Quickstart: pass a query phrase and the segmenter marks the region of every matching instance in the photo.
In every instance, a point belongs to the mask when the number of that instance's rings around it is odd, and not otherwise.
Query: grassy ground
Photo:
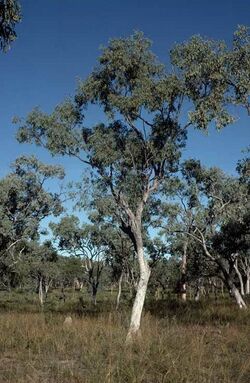
[[[189,302],[183,305],[175,300],[148,302],[143,319],[142,334],[137,343],[127,348],[124,344],[129,318],[129,307],[115,313],[110,296],[104,295],[96,308],[89,304],[85,296],[79,301],[80,295],[68,293],[65,303],[58,299],[57,293],[52,295],[42,312],[37,304],[37,297],[33,295],[13,293],[14,294],[1,293],[0,301],[0,382],[17,383],[25,382],[40,383],[69,383],[73,382],[86,383],[234,383],[250,383],[250,317],[249,312],[241,312],[228,300],[214,302],[206,301],[196,304]],[[69,312],[72,316],[73,324],[67,327],[63,324],[65,317]]]

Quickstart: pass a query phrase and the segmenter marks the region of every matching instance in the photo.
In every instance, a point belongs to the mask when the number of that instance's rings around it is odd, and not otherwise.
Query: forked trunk
[[[136,296],[134,301],[129,329],[126,340],[127,344],[131,342],[138,333],[140,328],[141,317],[145,299],[147,288],[151,270],[150,269],[146,259],[144,258],[144,254],[143,247],[139,247],[137,251],[138,261],[139,259],[140,273],[140,277],[139,282],[137,288]]]
[[[237,304],[240,309],[244,308],[245,310],[247,307],[247,306],[242,297],[242,296],[237,288],[234,283],[229,273],[223,263],[223,262],[218,261],[220,262],[217,262],[219,265],[223,274],[225,284],[227,287],[232,296],[235,298]]]

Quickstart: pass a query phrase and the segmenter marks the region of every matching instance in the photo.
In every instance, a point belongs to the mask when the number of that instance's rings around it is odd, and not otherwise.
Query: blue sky
[[[44,162],[55,163],[62,162],[66,169],[68,179],[78,179],[81,165],[75,160],[52,159],[47,152],[30,145],[20,145],[15,140],[15,128],[12,124],[12,117],[16,115],[23,117],[35,106],[39,106],[46,111],[51,111],[55,105],[74,92],[78,78],[85,78],[94,67],[101,45],[106,45],[110,38],[130,35],[135,30],[142,30],[153,42],[153,50],[163,62],[168,62],[168,53],[174,43],[186,40],[192,35],[197,34],[216,39],[231,41],[233,32],[239,24],[249,25],[250,9],[250,2],[243,0],[181,0],[177,1],[161,0],[45,0],[20,0],[24,19],[17,29],[18,38],[7,54],[0,53],[0,176],[6,175],[10,163],[20,154],[37,154]],[[196,131],[190,131],[188,143],[184,156],[199,158],[206,165],[217,165],[229,173],[233,172],[237,161],[242,155],[241,150],[248,145],[250,136],[246,112],[237,110],[238,121],[233,126],[229,126],[219,133],[211,130],[208,136]]]

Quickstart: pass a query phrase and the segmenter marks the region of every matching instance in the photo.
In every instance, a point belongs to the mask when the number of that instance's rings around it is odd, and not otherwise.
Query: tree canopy
[[[18,1],[14,0],[0,0],[0,50],[6,51],[10,46],[10,45],[16,38],[16,33],[15,28],[16,24],[21,21],[21,9]]]
[[[129,338],[139,330],[140,319],[150,273],[150,266],[144,252],[145,246],[143,228],[146,219],[152,222],[155,209],[151,210],[151,206],[156,206],[160,196],[164,198],[163,190],[170,189],[180,168],[179,164],[182,152],[186,142],[188,128],[192,126],[206,132],[212,124],[219,129],[233,123],[232,104],[244,107],[249,113],[249,59],[250,49],[248,29],[240,26],[234,35],[232,45],[228,46],[223,42],[214,41],[195,36],[186,42],[175,46],[170,53],[171,70],[161,63],[151,50],[151,43],[140,31],[127,38],[114,39],[102,50],[97,66],[86,80],[80,82],[74,98],[69,99],[57,106],[51,114],[47,114],[38,109],[33,110],[19,128],[18,137],[19,142],[32,142],[47,149],[54,155],[65,155],[77,157],[83,164],[90,166],[92,178],[102,190],[106,197],[114,202],[116,216],[124,233],[128,235],[134,246],[140,268],[140,277],[132,313]],[[106,116],[103,122],[89,127],[85,125],[85,118],[90,104],[94,104],[102,109]],[[216,185],[221,175],[217,172],[212,173]],[[219,201],[224,195],[218,194]],[[195,167],[195,177],[199,169]],[[227,187],[222,193],[227,193]],[[217,202],[212,204],[217,207]]]

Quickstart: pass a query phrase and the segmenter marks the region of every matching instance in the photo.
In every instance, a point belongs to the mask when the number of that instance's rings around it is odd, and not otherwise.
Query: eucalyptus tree
[[[105,254],[106,264],[110,267],[111,271],[110,277],[113,282],[117,283],[118,289],[116,300],[116,309],[118,309],[120,304],[120,300],[122,292],[122,285],[125,281],[129,285],[132,297],[136,291],[137,283],[135,265],[135,261],[134,250],[133,246],[127,237],[122,231],[121,229],[103,223],[100,227],[101,242],[106,246]]]
[[[116,309],[119,308],[122,290],[122,286],[125,282],[129,286],[131,298],[135,296],[138,282],[138,268],[136,263],[134,246],[126,234],[122,229],[121,224],[120,215],[114,200],[103,186],[92,180],[90,190],[88,190],[89,198],[86,198],[86,188],[84,187],[80,194],[80,204],[82,208],[82,202],[85,201],[83,204],[88,210],[88,218],[98,229],[100,241],[106,247],[105,254],[106,264],[110,267],[111,273],[111,281],[118,284],[118,290],[116,302]],[[146,228],[144,227],[144,235],[146,235]]]
[[[80,226],[79,219],[75,216],[67,216],[62,218],[59,223],[51,223],[51,227],[55,238],[58,242],[58,246],[60,250],[68,253],[76,257],[80,257],[81,259],[82,274],[92,291],[92,296],[93,302],[96,306],[96,299],[101,276],[105,263],[105,258],[104,256],[105,250],[99,230],[93,225],[87,224]]]
[[[240,286],[240,291],[241,295],[249,294],[250,274],[250,215],[247,210],[240,220],[233,217],[225,224],[221,228],[220,232],[216,233],[213,239],[213,246],[219,254],[223,254],[223,257],[227,259],[231,268],[234,269],[239,280]]]
[[[62,207],[59,194],[50,192],[45,189],[46,184],[50,179],[57,178],[62,178],[64,175],[63,169],[59,166],[44,165],[34,157],[20,156],[12,165],[12,171],[6,176],[0,180],[0,250],[1,264],[6,266],[8,270],[12,270],[16,263],[21,261],[28,241],[33,240],[38,240],[40,232],[40,224],[43,219],[51,215],[58,216],[62,211]]]
[[[58,273],[54,284],[55,284],[56,287],[61,287],[62,292],[64,292],[64,288],[67,287],[71,287],[75,285],[75,283],[76,279],[80,284],[82,282],[82,278],[83,276],[81,259],[77,256],[65,256],[61,255],[58,251],[57,269]]]
[[[0,50],[6,51],[10,46],[10,45],[16,38],[15,25],[21,21],[21,11],[20,6],[18,1],[14,0],[0,0]]]
[[[238,253],[247,251],[249,245],[244,234],[250,231],[245,219],[245,214],[248,203],[248,191],[245,185],[241,184],[238,178],[228,176],[217,168],[206,169],[200,165],[199,161],[189,160],[183,165],[183,174],[186,181],[183,185],[183,192],[182,196],[185,194],[188,201],[188,207],[184,202],[183,197],[181,199],[181,203],[176,211],[176,222],[170,229],[181,235],[184,240],[191,240],[196,242],[201,248],[206,259],[216,265],[226,286],[235,298],[240,308],[247,307],[234,282],[235,261]]]
[[[179,272],[179,259],[175,254],[171,254],[170,246],[168,246],[164,242],[158,238],[155,238],[147,244],[147,252],[149,259],[149,263],[152,271],[150,280],[149,285],[149,290],[154,293],[154,295],[157,300],[165,297],[166,293],[168,294],[175,293],[178,280]]]
[[[29,276],[35,283],[37,293],[38,291],[39,301],[42,307],[43,306],[48,294],[50,288],[52,284],[57,278],[59,272],[57,263],[58,257],[57,251],[53,247],[51,241],[46,241],[42,244],[32,241],[28,243],[26,251],[26,257],[25,262],[28,263]]]
[[[248,97],[249,93],[249,38],[247,28],[242,27],[235,33],[232,47],[227,47],[224,43],[202,39],[198,36],[191,38],[188,42],[175,46],[171,53],[171,70],[167,70],[152,53],[150,41],[144,37],[142,33],[136,33],[130,37],[111,40],[108,46],[102,50],[98,65],[85,81],[80,82],[75,98],[67,100],[61,104],[49,115],[37,109],[33,110],[19,129],[18,138],[20,142],[33,142],[46,148],[54,155],[67,155],[77,157],[82,164],[91,166],[93,178],[98,179],[115,203],[121,227],[133,243],[140,269],[140,278],[134,303],[127,340],[129,341],[138,333],[150,272],[150,267],[144,253],[143,232],[144,216],[149,213],[148,204],[161,193],[162,185],[169,180],[178,167],[178,162],[185,143],[188,126],[192,126],[206,131],[211,123],[215,123],[219,129],[233,122],[234,118],[229,112],[228,105],[239,104],[249,109]],[[102,109],[106,117],[102,123],[88,127],[83,124],[90,104],[94,104]]]

